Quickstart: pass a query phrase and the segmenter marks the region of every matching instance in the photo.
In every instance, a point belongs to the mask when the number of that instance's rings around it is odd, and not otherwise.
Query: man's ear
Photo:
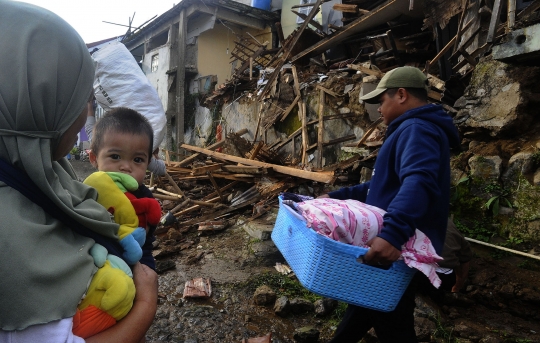
[[[92,150],[90,150],[89,155],[89,160],[92,165],[97,169],[98,168],[97,161],[97,157]]]
[[[409,95],[406,89],[404,88],[398,88],[396,95],[398,102],[402,104],[402,103],[406,102],[409,97]]]

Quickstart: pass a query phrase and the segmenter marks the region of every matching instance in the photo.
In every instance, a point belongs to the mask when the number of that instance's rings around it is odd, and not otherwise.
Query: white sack
[[[94,93],[97,101],[106,112],[117,107],[127,107],[137,111],[147,118],[153,129],[154,133],[153,149],[157,148],[161,143],[164,137],[165,132],[166,118],[164,109],[156,90],[150,83],[133,57],[123,43],[115,42],[108,45],[96,52],[92,55],[96,69],[95,73],[94,88]]]

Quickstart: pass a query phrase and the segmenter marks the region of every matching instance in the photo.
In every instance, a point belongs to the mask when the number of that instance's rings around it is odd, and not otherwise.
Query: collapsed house
[[[464,152],[453,166],[454,184],[468,175],[507,187],[514,182],[507,178],[517,170],[534,186],[540,184],[539,138],[537,134],[538,121],[534,114],[539,89],[536,85],[540,1],[460,0],[389,0],[367,1],[359,0],[296,2],[284,0],[279,11],[260,9],[230,0],[195,1],[185,0],[123,40],[148,78],[155,86],[166,110],[167,132],[163,154],[168,166],[168,178],[151,181],[156,192],[176,219],[170,218],[171,223],[200,224],[202,228],[223,226],[211,221],[248,205],[253,205],[255,217],[266,211],[279,192],[301,184],[309,194],[321,193],[334,183],[367,181],[385,131],[375,105],[364,104],[358,98],[374,89],[384,73],[398,66],[411,65],[421,69],[429,76],[429,101],[441,104],[453,117],[462,134]],[[506,211],[516,218],[522,216],[523,235],[540,241],[539,218],[522,214],[516,208]],[[480,149],[494,139],[527,141],[526,148],[513,144],[505,144],[508,149]],[[484,189],[475,197],[484,202],[504,195]],[[493,208],[493,200],[477,206]]]

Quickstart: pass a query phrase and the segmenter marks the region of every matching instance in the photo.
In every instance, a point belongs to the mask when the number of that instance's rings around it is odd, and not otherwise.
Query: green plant
[[[486,242],[488,242],[494,234],[494,232],[488,229],[489,223],[484,220],[483,221],[473,220],[468,223],[470,225],[466,225],[459,220],[455,220],[455,224],[459,231],[463,233],[468,237]]]
[[[78,147],[74,147],[70,150],[70,154],[72,155],[76,155],[79,154],[79,149]]]
[[[494,216],[499,214],[500,207],[502,203],[506,205],[511,208],[513,207],[509,200],[510,193],[507,189],[503,188],[497,183],[491,183],[484,188],[485,192],[491,195],[490,199],[483,205],[487,210],[491,210]]]
[[[281,274],[271,272],[267,272],[260,275],[253,279],[249,286],[256,288],[262,285],[266,285],[273,289],[278,296],[286,296],[290,298],[299,297],[304,298],[312,302],[321,298],[322,297],[312,293],[302,286],[300,282],[288,276]]]
[[[438,338],[437,342],[452,343],[458,343],[459,341],[454,337],[452,337],[453,330],[452,328],[448,328],[443,325],[441,319],[440,315],[439,313],[435,319],[435,322],[436,328],[433,334],[433,337]]]
[[[451,190],[450,203],[453,204],[458,201],[467,193],[469,184],[470,182],[470,178],[471,177],[467,176],[466,177],[462,177],[455,185],[451,187]]]

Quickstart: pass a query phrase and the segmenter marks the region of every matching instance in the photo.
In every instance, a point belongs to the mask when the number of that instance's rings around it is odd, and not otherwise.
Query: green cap
[[[385,74],[374,91],[360,97],[360,100],[372,104],[377,103],[380,95],[390,88],[422,88],[427,90],[428,84],[427,78],[421,70],[415,67],[405,66],[393,69]]]

